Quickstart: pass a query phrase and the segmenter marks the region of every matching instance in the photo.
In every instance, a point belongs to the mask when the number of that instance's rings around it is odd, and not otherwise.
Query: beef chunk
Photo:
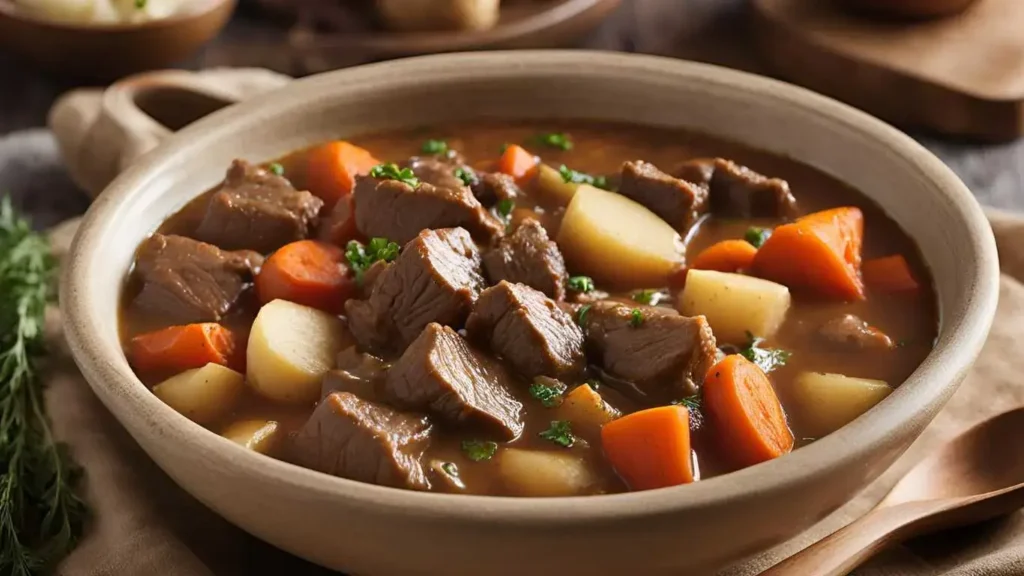
[[[570,376],[583,370],[586,361],[583,349],[583,334],[572,318],[552,300],[528,286],[503,282],[483,291],[467,322],[467,334],[476,341],[488,343],[492,350],[524,377],[531,378],[541,375],[556,377]]]
[[[338,392],[329,395],[320,403],[292,443],[291,459],[299,465],[330,474],[354,480],[386,486],[426,490],[430,487],[421,459],[429,443],[431,427],[425,417],[400,412],[386,406],[361,399],[352,393]]]
[[[452,326],[461,326],[484,285],[480,270],[480,256],[476,246],[464,228],[438,230],[426,230],[406,245],[397,259],[377,274],[368,298],[360,300],[348,300],[345,307],[350,329],[363,349],[380,353],[402,352],[431,321]]]
[[[717,351],[715,339],[705,317],[686,317],[666,308],[644,306],[636,307],[608,301],[594,303],[587,311],[583,320],[587,348],[599,362],[601,367],[612,375],[634,383],[643,394],[655,402],[665,402],[694,394],[703,381],[707,371],[714,363]],[[639,321],[634,317],[633,310],[640,310]]]
[[[225,249],[249,249],[264,253],[268,253],[290,242],[306,238],[313,228],[317,214],[323,205],[323,201],[306,191],[296,191],[288,180],[242,160],[235,160],[219,190],[210,198],[206,213],[196,231],[197,238]]]
[[[504,280],[514,283],[522,283],[542,292],[549,297],[558,300],[565,300],[567,273],[563,257],[556,243],[549,239],[546,229],[536,220],[531,218],[523,221],[516,229],[514,233],[501,239],[495,248],[486,253],[483,258],[483,264],[486,277],[492,284]]]
[[[463,165],[448,158],[442,159],[434,157],[413,157],[407,163],[407,167],[411,168],[416,177],[422,181],[441,188],[459,188],[465,186],[464,182],[455,175],[455,170]]]
[[[513,200],[520,196],[521,192],[513,177],[502,173],[479,173],[471,188],[474,194],[479,201],[485,205],[493,205],[504,200]]]
[[[360,352],[354,347],[350,347],[339,353],[336,361],[337,369],[325,373],[322,383],[321,400],[334,392],[349,392],[365,400],[377,402],[383,399],[380,389],[389,365],[381,359],[375,356]]]
[[[498,363],[470,347],[464,338],[447,326],[431,323],[386,374],[384,387],[389,403],[400,408],[428,412],[451,424],[471,426],[506,440],[514,439],[522,432],[523,426],[520,415],[523,405],[509,394],[510,378]]]
[[[645,206],[679,231],[686,232],[708,208],[708,188],[666,174],[652,164],[641,161],[633,161],[623,164],[618,192]]]
[[[458,186],[444,187],[422,182],[415,187],[396,180],[382,180],[369,177],[360,177],[354,191],[356,225],[361,233],[368,237],[384,237],[401,244],[411,241],[423,230],[453,227],[464,227],[479,241],[488,243],[503,234],[504,226],[496,217],[486,211],[469,190],[459,182]]]
[[[891,349],[894,345],[889,336],[860,318],[852,314],[844,314],[825,323],[819,330],[819,334],[832,344],[848,348],[859,349]]]
[[[211,245],[181,236],[155,233],[139,246],[134,274],[143,286],[131,305],[182,324],[195,322],[218,321],[228,312],[262,264],[263,256],[251,251],[228,252]]]
[[[710,207],[712,212],[719,216],[731,218],[783,218],[795,216],[796,211],[796,200],[793,196],[786,181],[775,178],[769,178],[731,161],[720,158],[703,158],[688,161],[679,167],[674,176],[709,188]]]

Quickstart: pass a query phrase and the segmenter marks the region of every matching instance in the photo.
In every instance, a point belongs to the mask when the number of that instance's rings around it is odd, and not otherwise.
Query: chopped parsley
[[[572,150],[574,144],[568,135],[564,133],[549,133],[537,136],[537,141],[546,146],[559,149],[566,151]]]
[[[447,142],[443,140],[430,139],[430,140],[425,141],[421,147],[421,151],[426,154],[439,155],[448,153],[449,148]]]
[[[682,406],[687,408],[689,412],[691,430],[695,430],[701,427],[704,418],[702,410],[702,395],[699,393],[670,402],[673,405]]]
[[[469,440],[464,440],[461,445],[462,449],[468,458],[475,462],[485,461],[491,459],[496,453],[498,447],[496,442],[491,441]]]
[[[748,360],[756,364],[767,374],[777,368],[784,366],[792,354],[787,350],[759,347],[764,339],[753,336],[749,331],[747,334],[750,341],[749,345],[740,352]]]
[[[576,439],[572,432],[570,422],[562,420],[551,421],[550,428],[539,433],[540,437],[567,448],[571,447],[575,443]]]
[[[760,248],[771,235],[772,231],[767,228],[749,227],[744,236],[745,241],[752,245],[756,248]]]
[[[399,255],[399,245],[384,238],[377,237],[371,239],[366,246],[355,240],[350,241],[346,247],[345,255],[355,275],[356,281],[361,282],[363,273],[378,261],[391,262]]]
[[[635,308],[631,310],[629,323],[632,327],[636,328],[642,325],[644,321],[644,317],[642,311],[639,309]]]
[[[370,170],[369,175],[374,178],[381,179],[387,179],[399,181],[414,187],[419,184],[419,180],[415,175],[411,168],[400,168],[394,163],[376,165]]]
[[[495,212],[500,219],[507,223],[510,221],[512,212],[515,207],[515,202],[511,199],[507,198],[498,202],[495,207]]]
[[[695,395],[688,396],[681,399],[672,401],[671,404],[685,407],[691,410],[699,410],[701,407],[702,400],[699,394],[693,394]]]
[[[589,304],[581,306],[577,313],[577,324],[582,328],[586,328],[586,322],[587,316],[592,306]]]
[[[592,278],[585,276],[573,276],[568,279],[568,288],[574,292],[583,293],[589,293],[593,291],[595,287]]]
[[[631,296],[632,300],[642,304],[653,306],[657,305],[658,303],[667,298],[667,294],[659,290],[645,289],[634,293]]]
[[[561,404],[563,394],[567,388],[565,384],[556,379],[544,377],[538,377],[529,388],[529,392],[532,397],[540,401],[542,405],[548,408],[554,408]]]
[[[583,184],[587,184],[604,189],[609,189],[609,185],[606,176],[594,176],[573,170],[564,165],[560,165],[559,172],[564,182],[568,183]]]
[[[268,166],[269,171],[278,176],[283,176],[284,172],[284,168],[282,164],[275,162]]]
[[[464,166],[460,166],[454,169],[454,176],[458,178],[467,186],[472,185],[476,180],[476,174],[471,168]]]

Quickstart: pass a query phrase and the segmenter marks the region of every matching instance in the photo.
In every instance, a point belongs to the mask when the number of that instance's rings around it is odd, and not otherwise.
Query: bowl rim
[[[239,0],[194,0],[185,12],[176,13],[164,18],[158,18],[136,22],[71,22],[53,19],[34,13],[31,9],[19,8],[13,0],[0,0],[0,17],[7,17],[11,20],[66,31],[107,33],[160,29],[174,26],[205,17],[226,5],[235,5]]]
[[[349,68],[297,80],[280,89],[223,109],[189,126],[140,159],[116,179],[90,207],[68,255],[59,291],[67,341],[76,361],[88,381],[115,388],[113,414],[132,406],[156,415],[148,424],[189,439],[189,450],[204,458],[230,461],[239,471],[320,497],[342,499],[350,506],[407,516],[445,518],[454,521],[493,522],[496,517],[517,525],[546,526],[600,523],[672,514],[760,497],[824,475],[840,461],[865,457],[880,447],[888,436],[935,411],[946,401],[981,350],[994,316],[998,297],[999,272],[994,237],[982,209],[968,189],[946,165],[910,137],[882,121],[842,103],[785,82],[712,65],[655,56],[579,50],[518,50],[421,56]],[[591,70],[627,69],[671,74],[765,95],[843,123],[866,136],[885,143],[890,152],[905,156],[962,213],[978,266],[963,313],[947,321],[956,341],[938,343],[922,364],[889,398],[839,430],[783,457],[738,471],[688,485],[631,493],[549,498],[532,498],[434,493],[384,487],[335,477],[249,451],[189,420],[158,400],[128,368],[121,348],[106,347],[90,335],[91,327],[111,322],[97,313],[89,302],[112,296],[89,290],[92,267],[103,258],[94,250],[120,204],[144,189],[144,184],[161,173],[160,166],[180,155],[190,155],[203,138],[226,134],[244,123],[250,114],[296,98],[307,101],[341,83],[356,85],[376,77],[406,78],[443,63],[452,67],[488,66],[499,71],[513,60],[520,71],[535,66],[574,66]]]

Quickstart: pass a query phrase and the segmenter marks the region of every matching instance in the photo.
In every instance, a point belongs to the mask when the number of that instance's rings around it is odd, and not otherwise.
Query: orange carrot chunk
[[[725,240],[716,243],[702,250],[690,264],[691,268],[695,269],[710,270],[733,273],[750,268],[757,253],[757,248],[744,240]]]
[[[498,171],[511,176],[518,182],[522,182],[532,176],[536,168],[538,161],[536,157],[520,146],[512,144],[508,146],[498,161]]]
[[[684,406],[662,406],[633,413],[607,423],[601,428],[601,438],[604,451],[613,468],[632,490],[646,490],[694,482],[690,442],[689,413]]]
[[[902,255],[897,254],[890,256],[868,260],[863,263],[862,270],[864,281],[868,286],[879,291],[896,293],[901,292],[915,292],[920,289],[920,285],[914,277],[906,260]]]
[[[703,391],[703,407],[723,448],[736,465],[743,467],[752,465],[775,458],[791,451],[794,443],[794,438],[788,426],[783,409],[767,376],[758,366],[740,355],[736,354],[726,357],[712,367],[706,375]]]
[[[364,175],[381,162],[364,149],[344,141],[334,141],[317,146],[307,151],[307,164],[306,183],[310,192],[324,200],[328,210],[340,199],[350,194],[354,188],[356,176]]]
[[[864,288],[860,275],[863,228],[863,214],[857,207],[841,207],[811,214],[798,219],[792,223],[777,227],[755,255],[752,270],[755,275],[783,284],[795,290],[802,290],[824,298],[844,300],[864,300]]]
[[[216,323],[196,323],[185,325],[173,326],[133,337],[129,347],[129,361],[139,372],[180,372],[188,369],[201,367],[209,363],[229,365],[236,350],[235,338],[230,330]]]
[[[260,302],[265,304],[275,299],[282,299],[333,313],[339,313],[343,310],[344,304],[356,291],[356,285],[344,260],[344,251],[336,246],[313,240],[302,240],[285,245],[273,253],[265,262],[255,280],[255,286]]]

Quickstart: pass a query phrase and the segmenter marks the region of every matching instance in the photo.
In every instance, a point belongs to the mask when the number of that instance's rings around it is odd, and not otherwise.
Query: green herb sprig
[[[564,133],[549,133],[540,135],[536,138],[537,142],[545,146],[566,151],[573,150],[574,144],[569,136]]]
[[[567,284],[568,287],[571,291],[584,294],[592,292],[595,288],[595,284],[591,277],[587,276],[573,276],[568,279]]]
[[[576,443],[576,438],[571,429],[571,425],[569,421],[561,420],[551,421],[549,429],[540,432],[539,436],[554,443],[567,448],[571,447]]]
[[[660,302],[668,298],[668,295],[663,291],[651,289],[643,289],[632,294],[631,299],[639,303],[651,306],[655,306]]]
[[[363,274],[377,261],[391,262],[397,258],[400,248],[398,244],[385,238],[376,237],[371,239],[366,246],[355,240],[349,241],[346,247],[345,255],[350,267],[353,271],[357,282],[362,282]]]
[[[746,332],[750,342],[747,347],[741,350],[741,354],[750,361],[757,364],[766,374],[786,364],[791,356],[791,352],[782,349],[766,348],[760,346],[765,340],[754,336],[751,332]]]
[[[434,139],[426,140],[421,147],[421,151],[426,154],[438,155],[445,154],[449,151],[449,147],[446,141]]]
[[[564,165],[560,165],[559,172],[564,182],[569,183],[593,185],[598,188],[609,190],[609,184],[606,176],[594,176],[571,169]]]
[[[535,379],[534,383],[530,385],[529,392],[531,396],[541,402],[542,405],[548,408],[553,408],[560,405],[563,398],[563,394],[567,388],[565,384],[558,380],[551,378],[542,376]]]
[[[470,460],[477,462],[489,460],[496,454],[498,446],[496,442],[490,441],[470,440],[466,440],[461,443],[462,450]]]
[[[375,166],[370,170],[369,175],[374,178],[381,179],[387,179],[399,181],[413,187],[417,186],[420,182],[411,168],[400,168],[393,162],[388,164],[382,164]]]
[[[767,240],[771,236],[772,230],[767,228],[751,227],[745,232],[744,240],[756,248],[760,248]]]

